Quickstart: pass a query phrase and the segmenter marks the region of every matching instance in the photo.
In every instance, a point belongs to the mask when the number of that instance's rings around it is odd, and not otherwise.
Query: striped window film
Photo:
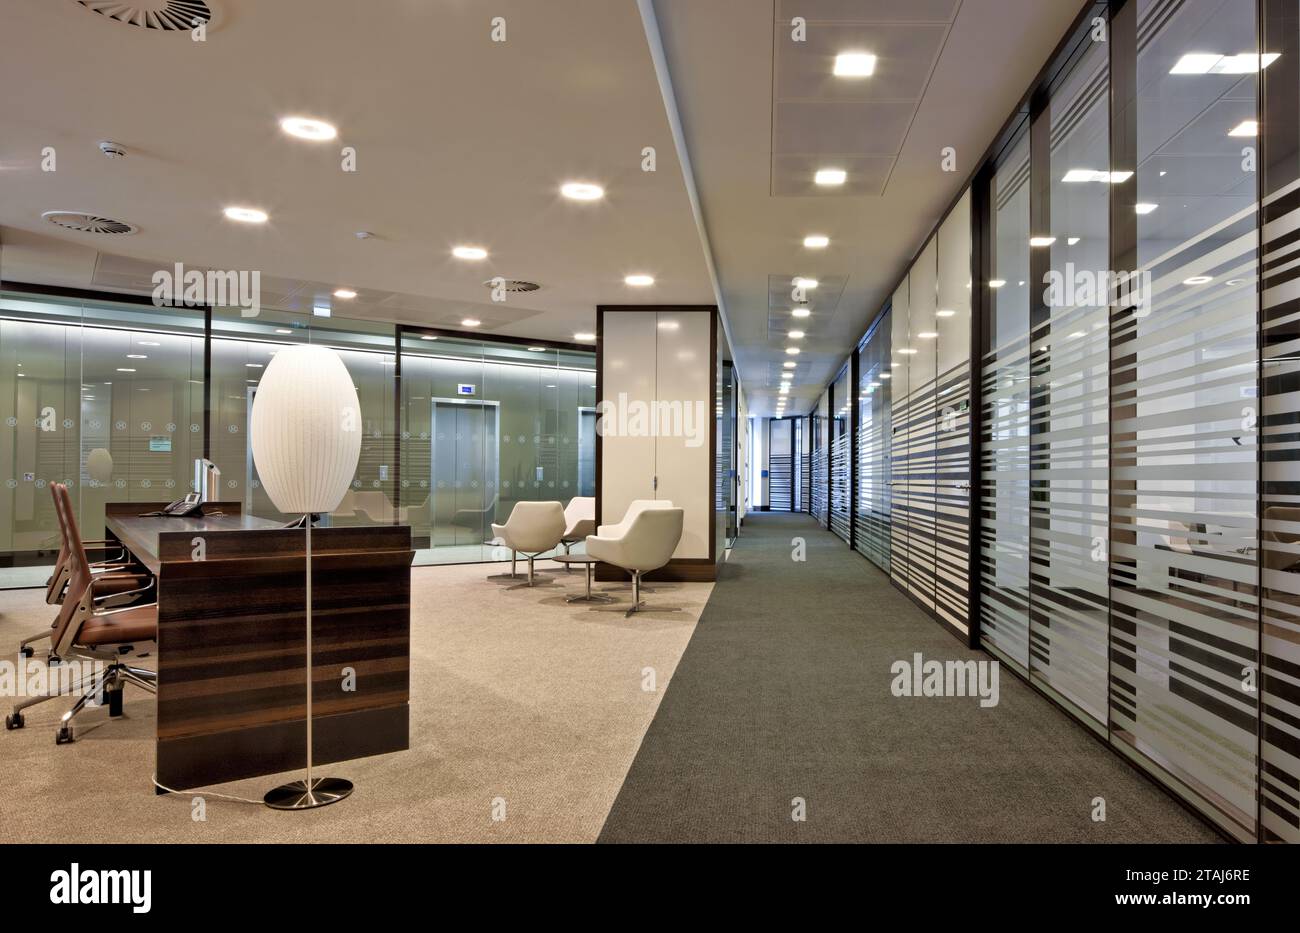
[[[971,198],[968,190],[943,222],[938,233],[936,336],[936,435],[934,508],[935,560],[935,610],[940,617],[962,633],[968,632],[970,527],[971,457],[971,301],[972,295]]]
[[[793,483],[794,439],[794,419],[770,419],[769,423],[769,508],[775,511],[789,511],[792,507],[794,495]]]
[[[981,424],[979,481],[981,508],[978,543],[981,644],[1022,673],[1028,672],[1029,658],[1029,210],[1030,150],[1027,132],[1013,146],[991,179],[988,202],[990,206],[990,314],[984,325],[985,340],[980,361]]]
[[[1300,129],[1295,118],[1300,82],[1300,25],[1294,3],[1268,0],[1262,32],[1264,49],[1281,52],[1281,58],[1261,74],[1261,112],[1267,161],[1261,160],[1263,278],[1261,315],[1263,352],[1259,425],[1262,461],[1260,566],[1262,587],[1260,747],[1261,759],[1259,779],[1261,837],[1266,841],[1300,842],[1300,453],[1300,279]],[[1257,287],[1250,274],[1241,274],[1248,292]]]
[[[1030,235],[1055,238],[1049,246],[1030,247],[1031,281],[1040,282],[1031,294],[1029,391],[1030,437],[1030,641],[1029,662],[1032,676],[1078,710],[1093,728],[1105,731],[1107,698],[1108,570],[1107,562],[1109,441],[1107,291],[1102,287],[1109,264],[1109,184],[1068,182],[1068,173],[1077,166],[1109,165],[1108,47],[1095,42],[1053,97],[1045,118],[1048,140],[1049,205],[1032,221]]]
[[[834,409],[831,420],[830,493],[830,530],[848,544],[850,538],[850,525],[852,505],[850,499],[850,415],[854,397],[850,384],[849,370],[847,365],[834,382],[831,399]]]
[[[858,394],[859,420],[857,443],[858,473],[854,521],[855,525],[855,548],[885,572],[889,572],[890,536],[890,501],[889,492],[891,387],[893,379],[890,363],[891,312],[886,310],[868,338],[859,349],[859,379]]]
[[[828,469],[829,433],[829,388],[820,398],[812,420],[811,487],[811,501],[812,515],[825,528],[828,523],[828,492],[829,482]]]

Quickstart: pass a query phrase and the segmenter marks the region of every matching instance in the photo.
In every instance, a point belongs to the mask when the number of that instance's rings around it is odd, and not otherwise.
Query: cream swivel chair
[[[560,542],[564,548],[566,555],[570,553],[571,546],[596,532],[595,513],[595,497],[573,497],[564,510],[566,528]],[[566,564],[565,569],[568,573],[572,568]]]
[[[603,526],[598,534],[586,538],[586,549],[589,556],[629,571],[632,575],[632,606],[625,613],[626,618],[639,611],[671,612],[680,610],[675,607],[647,607],[640,599],[642,574],[667,565],[680,540],[683,530],[684,510],[678,508],[657,506],[640,510],[630,520],[615,526]]]
[[[656,500],[636,499],[629,504],[622,519],[617,523],[597,526],[595,534],[605,537],[620,537],[624,534],[634,518],[643,511],[650,509],[666,509],[673,508],[673,503],[669,500]],[[655,593],[654,589],[643,587],[645,593]],[[619,584],[617,589],[625,588],[627,584]]]
[[[536,557],[558,546],[566,529],[564,509],[558,501],[522,501],[516,503],[505,525],[491,524],[493,535],[512,551],[511,577],[514,577],[517,555],[521,553],[528,557],[528,581],[520,586],[535,586],[534,561]]]

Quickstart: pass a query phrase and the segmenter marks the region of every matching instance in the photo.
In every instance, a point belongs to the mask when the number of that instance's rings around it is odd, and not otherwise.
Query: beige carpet
[[[326,766],[318,774],[350,778],[358,790],[342,803],[309,813],[281,813],[196,792],[157,797],[152,791],[154,698],[128,686],[123,718],[111,722],[103,708],[81,714],[76,744],[55,746],[56,721],[72,701],[54,700],[28,710],[26,729],[0,734],[0,838],[14,842],[362,842],[595,841],[710,593],[712,584],[663,584],[647,600],[687,611],[624,616],[565,604],[562,594],[581,592],[582,574],[547,573],[560,583],[545,589],[509,591],[484,579],[502,565],[415,568],[412,572],[411,747],[409,751]],[[14,658],[18,641],[51,618],[41,590],[0,592],[0,657]],[[222,793],[255,798],[293,774],[247,780],[211,788]],[[191,819],[194,796],[206,796],[206,822]],[[654,668],[656,691],[642,690],[645,668]],[[505,801],[505,820],[493,821],[494,799]]]

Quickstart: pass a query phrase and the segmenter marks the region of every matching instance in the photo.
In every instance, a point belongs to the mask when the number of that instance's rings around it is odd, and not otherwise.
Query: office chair
[[[684,509],[656,507],[639,511],[629,522],[614,526],[603,526],[601,532],[586,539],[587,554],[599,560],[620,567],[632,574],[632,606],[626,610],[625,618],[639,611],[672,612],[681,610],[676,607],[648,607],[641,599],[641,579],[643,574],[667,565],[680,540],[683,529]],[[621,605],[613,611],[623,611]]]
[[[629,504],[622,519],[617,523],[597,526],[594,533],[599,536],[609,538],[621,538],[638,515],[646,510],[665,509],[670,509],[674,507],[671,500],[663,499],[634,499]],[[625,590],[629,584],[617,584],[611,587],[606,588],[606,592]],[[641,591],[648,594],[654,594],[657,589],[642,585]]]
[[[566,555],[570,553],[572,545],[584,540],[588,535],[595,533],[595,497],[580,497],[574,496],[564,510],[566,527],[560,541]],[[565,564],[565,572],[571,572],[571,567]]]
[[[522,501],[516,503],[505,525],[492,524],[492,534],[512,550],[511,578],[515,575],[516,557],[520,552],[528,559],[528,571],[527,582],[518,586],[534,587],[534,561],[537,556],[556,547],[565,531],[566,525],[563,507],[556,501]]]
[[[22,699],[4,721],[8,730],[24,727],[23,710],[44,701],[79,690],[84,691],[72,708],[61,717],[55,744],[64,744],[74,740],[73,718],[88,705],[106,702],[111,717],[122,715],[122,691],[128,683],[156,693],[156,672],[126,664],[126,658],[136,652],[136,646],[157,642],[157,603],[106,608],[102,605],[110,600],[137,599],[155,589],[155,580],[144,573],[92,574],[65,484],[53,484],[56,511],[70,562],[67,592],[51,635],[51,653],[64,661],[86,662],[104,666],[80,679],[65,692],[62,683],[52,683],[50,694]],[[133,583],[132,587],[122,591],[120,584]]]
[[[59,606],[63,603],[70,572],[68,553],[60,531],[60,547],[52,573],[47,581],[46,604]],[[87,551],[117,551],[117,556],[90,563],[92,573],[102,573],[126,567],[126,549],[119,543],[103,539],[84,542]],[[19,653],[22,657],[34,657],[34,643],[49,638],[54,625],[52,625],[25,638],[20,642]],[[51,483],[51,496],[56,496]],[[57,497],[56,499],[56,521],[58,514]]]

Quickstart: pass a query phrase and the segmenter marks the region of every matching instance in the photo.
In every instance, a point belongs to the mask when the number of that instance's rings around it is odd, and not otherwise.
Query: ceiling
[[[786,345],[800,346],[788,413],[810,411],[982,154],[1082,7],[1080,0],[653,0],[737,358],[753,414],[772,413]],[[846,80],[831,74],[837,51],[872,51],[879,59],[872,77]],[[806,293],[812,315],[796,322],[790,318],[792,277],[817,278],[819,287]],[[810,183],[815,167],[845,168],[849,178],[841,188],[820,188]],[[830,246],[814,252],[801,244],[808,233],[830,236]],[[791,21],[799,15],[808,23],[804,42],[793,41]],[[940,159],[945,146],[956,151],[956,171],[944,172]],[[807,333],[800,341],[786,339],[791,326]]]
[[[342,0],[211,0],[218,15],[203,42],[114,21],[71,0],[10,0],[0,38],[0,126],[0,275],[9,280],[148,293],[152,271],[180,261],[193,267],[261,271],[266,302],[296,309],[332,302],[334,314],[457,328],[467,315],[483,322],[478,330],[565,341],[594,329],[597,303],[709,303],[715,300],[638,9],[631,0],[492,0],[386,0],[382,17],[373,2]],[[40,217],[51,209],[93,212],[139,226],[135,235],[95,235],[62,230]],[[278,120],[290,114],[317,117],[338,125],[338,140],[308,143],[281,133]],[[541,290],[494,303],[483,282],[496,275],[539,283]],[[557,189],[566,180],[596,181],[607,191],[601,202],[565,200]],[[231,204],[263,208],[271,219],[260,227],[225,220],[221,209]],[[484,246],[491,255],[480,262],[453,259],[449,250],[458,243]],[[126,146],[126,157],[110,161],[96,146],[106,138]],[[651,289],[631,289],[623,276],[644,271],[657,278]],[[357,172],[342,172],[341,146],[355,147]],[[656,172],[642,172],[642,149],[656,147]],[[492,42],[492,17],[505,18],[505,42]],[[54,147],[56,172],[41,171],[43,148]],[[340,285],[359,292],[351,302],[330,298]],[[135,0],[143,6],[165,7],[168,0]]]
[[[810,409],[1081,5],[1075,0],[647,0],[457,0],[387,0],[382,17],[358,0],[209,0],[216,14],[204,40],[123,24],[91,10],[100,0],[10,0],[0,41],[0,81],[23,90],[0,100],[0,274],[5,280],[148,293],[153,271],[174,265],[261,272],[266,304],[298,312],[328,302],[336,315],[453,328],[473,316],[485,332],[564,341],[594,329],[596,304],[712,304],[721,296],[735,357],[754,414],[770,414],[790,332],[790,281],[813,276],[790,412]],[[40,217],[48,210],[82,210],[135,224],[131,236],[64,231]],[[283,135],[277,121],[288,115],[318,116],[339,126],[339,140],[315,144]],[[860,46],[879,55],[875,76],[848,82],[829,75],[835,52]],[[539,283],[540,290],[493,303],[484,282],[496,275]],[[607,189],[601,201],[578,203],[561,197],[557,188],[566,180],[596,181]],[[828,159],[849,173],[842,188],[816,188],[809,175]],[[256,206],[271,215],[261,227],[235,223],[221,216],[228,205]],[[484,246],[491,255],[479,263],[453,259],[449,250],[459,244]],[[96,145],[107,138],[126,147],[126,157],[110,161]],[[812,232],[831,237],[829,249],[806,251],[801,239]],[[650,273],[657,281],[645,290],[623,284],[629,273]],[[807,42],[790,41],[793,16],[807,19]],[[340,147],[355,147],[357,172],[342,171]],[[941,149],[956,149],[956,172],[941,170]],[[492,41],[493,16],[505,17],[505,42]],[[56,171],[41,171],[46,146],[56,152]],[[654,147],[656,171],[643,171],[642,152]],[[330,297],[339,286],[359,292],[352,301]],[[142,7],[165,8],[172,0],[131,0]],[[684,175],[677,146],[688,154],[692,177]]]

